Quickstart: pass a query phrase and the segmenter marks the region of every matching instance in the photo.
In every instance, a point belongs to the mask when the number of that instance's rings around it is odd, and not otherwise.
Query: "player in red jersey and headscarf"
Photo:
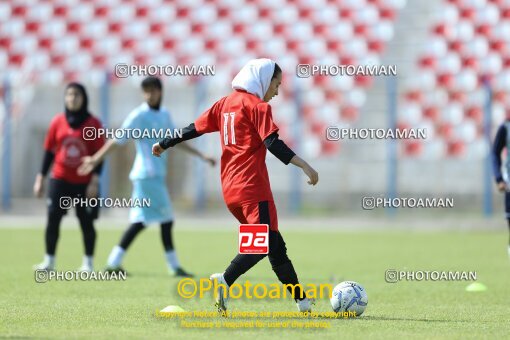
[[[44,144],[45,153],[41,170],[36,178],[34,186],[34,194],[38,197],[43,196],[45,179],[52,163],[54,163],[49,183],[48,198],[48,217],[45,235],[46,253],[44,260],[41,264],[34,266],[38,270],[55,270],[55,254],[61,220],[70,207],[70,199],[75,198],[96,197],[98,193],[100,167],[92,174],[83,176],[78,174],[77,170],[83,157],[92,155],[104,145],[104,138],[97,138],[90,140],[84,139],[83,133],[84,129],[98,129],[102,127],[100,121],[88,112],[88,97],[85,89],[80,83],[71,83],[66,86],[64,99],[65,105],[65,112],[55,116],[51,122]],[[82,232],[85,250],[85,254],[80,271],[93,271],[93,257],[96,235],[93,223],[98,214],[98,206],[92,208],[79,205],[75,208]]]
[[[219,131],[222,146],[221,167],[221,179],[224,199],[228,208],[240,223],[261,224],[269,224],[269,250],[268,257],[274,271],[281,282],[296,287],[292,292],[299,311],[311,311],[310,301],[298,285],[297,275],[287,253],[286,245],[278,229],[277,213],[272,194],[265,159],[267,149],[285,164],[291,163],[301,168],[309,178],[308,184],[315,185],[318,181],[318,173],[306,162],[298,156],[278,138],[278,128],[273,121],[271,107],[268,103],[277,93],[282,80],[282,71],[274,61],[267,59],[255,59],[246,64],[232,81],[233,93],[222,98],[200,116],[194,123],[183,129],[182,138],[167,138],[153,145],[153,154],[159,157],[164,150],[186,140],[195,138],[205,133]],[[238,254],[223,273],[213,274],[210,280],[217,280],[216,303],[220,311],[227,311],[228,289],[238,278],[266,256],[262,254]]]

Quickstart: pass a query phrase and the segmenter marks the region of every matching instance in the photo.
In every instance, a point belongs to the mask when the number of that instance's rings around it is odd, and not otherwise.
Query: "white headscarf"
[[[275,68],[275,62],[266,58],[259,59],[253,59],[244,66],[235,77],[232,82],[232,88],[244,90],[255,95],[261,99],[263,99],[269,87]]]

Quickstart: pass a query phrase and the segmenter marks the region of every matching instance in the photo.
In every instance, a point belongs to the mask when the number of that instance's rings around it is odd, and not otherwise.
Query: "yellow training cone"
[[[484,284],[476,282],[475,282],[468,285],[465,290],[469,292],[479,292],[486,291],[487,289],[487,288]]]
[[[184,312],[186,311],[179,306],[174,305],[170,305],[161,310],[160,313],[177,313]]]

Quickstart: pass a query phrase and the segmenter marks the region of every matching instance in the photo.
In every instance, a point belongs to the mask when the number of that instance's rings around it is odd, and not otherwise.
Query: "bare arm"
[[[78,174],[83,176],[88,174],[94,170],[94,168],[98,166],[111,151],[117,147],[115,140],[109,140],[92,156],[87,156],[82,158],[82,163],[78,169]]]
[[[318,173],[305,161],[297,155],[281,140],[279,139],[278,135],[275,131],[265,139],[264,143],[266,147],[271,153],[285,164],[292,164],[302,169],[309,178],[308,184],[313,185],[317,184],[318,180]]]
[[[212,166],[216,165],[216,161],[215,159],[204,154],[200,151],[192,146],[186,143],[181,143],[176,145],[176,147],[190,154],[198,157],[203,160],[207,162]]]
[[[297,155],[293,155],[295,156],[291,159],[290,163],[302,169],[304,172],[309,178],[308,184],[312,185],[316,185],[317,184],[319,179],[318,174],[318,172],[312,168],[309,164]]]

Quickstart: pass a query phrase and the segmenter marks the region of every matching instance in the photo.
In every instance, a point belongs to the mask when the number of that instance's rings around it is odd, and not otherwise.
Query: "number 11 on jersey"
[[[229,140],[228,133],[228,125],[229,117],[231,118],[230,120],[231,140],[231,144],[236,144],[234,124],[235,112],[232,112],[228,113],[223,113],[224,121],[223,125],[223,129],[224,145],[228,145]]]

